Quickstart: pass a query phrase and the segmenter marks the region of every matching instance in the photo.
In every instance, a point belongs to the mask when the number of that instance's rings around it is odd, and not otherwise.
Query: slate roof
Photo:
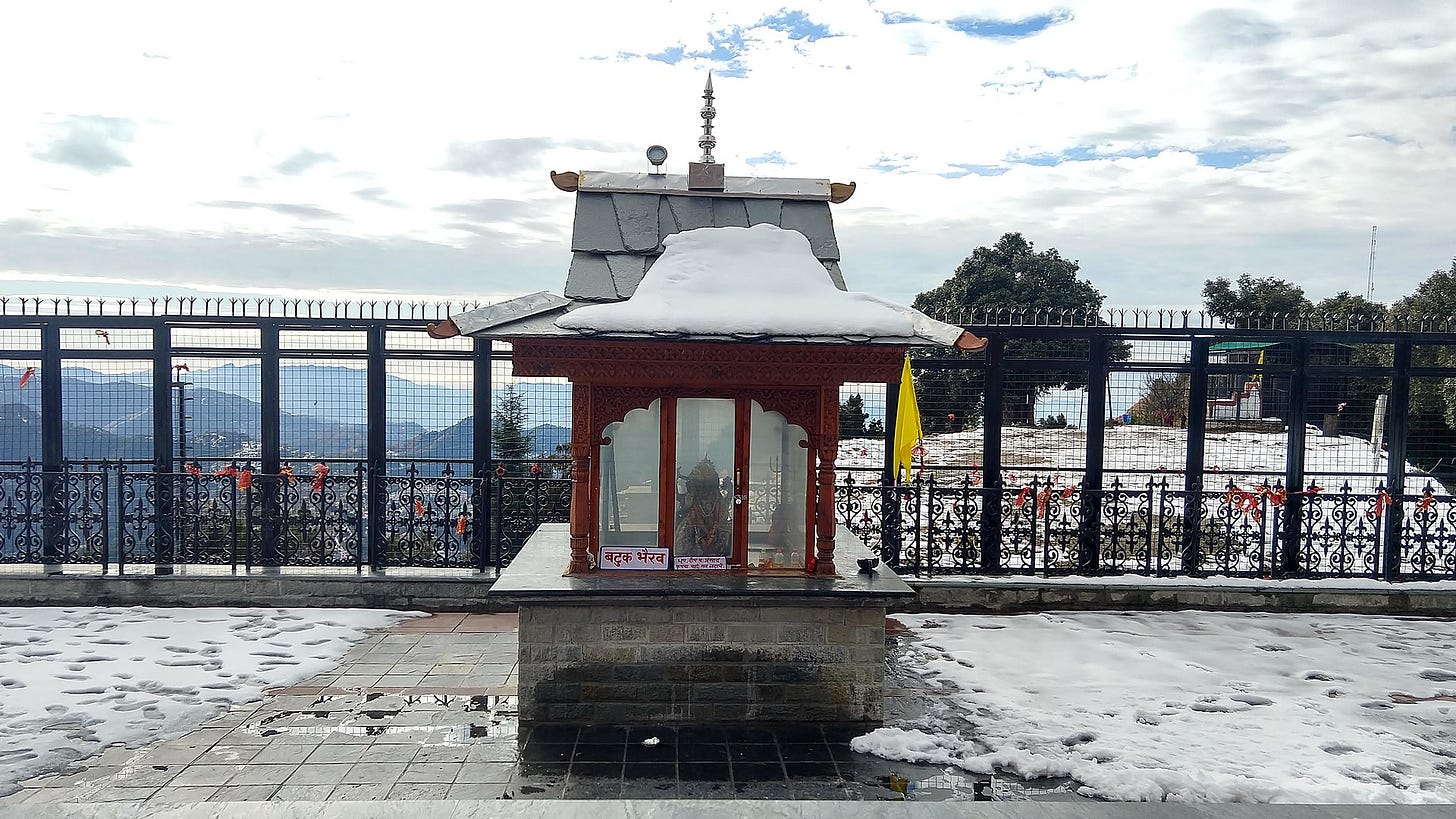
[[[572,300],[590,302],[618,301],[630,297],[663,249],[663,238],[678,232],[703,227],[748,226],[764,223],[798,231],[808,238],[812,250],[839,289],[846,289],[839,267],[840,254],[831,216],[827,180],[785,180],[727,177],[723,191],[689,191],[683,176],[583,172],[577,193],[571,245],[572,257],[563,296]]]

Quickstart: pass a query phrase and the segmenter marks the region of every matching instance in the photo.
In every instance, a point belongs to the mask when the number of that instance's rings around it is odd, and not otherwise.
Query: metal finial
[[[716,139],[712,134],[713,120],[716,115],[716,110],[713,104],[714,100],[711,71],[709,72],[702,96],[705,102],[699,113],[703,120],[703,133],[698,142],[699,147],[704,151],[699,161],[704,164],[714,164],[715,160],[712,154],[712,150],[716,145]]]

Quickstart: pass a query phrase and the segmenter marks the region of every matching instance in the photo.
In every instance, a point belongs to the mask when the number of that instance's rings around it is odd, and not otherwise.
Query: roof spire
[[[712,164],[716,162],[711,152],[716,145],[716,140],[712,132],[716,110],[714,106],[714,100],[711,71],[709,71],[703,94],[704,104],[700,111],[700,115],[703,120],[703,133],[698,142],[698,146],[704,151],[699,161],[704,164]]]

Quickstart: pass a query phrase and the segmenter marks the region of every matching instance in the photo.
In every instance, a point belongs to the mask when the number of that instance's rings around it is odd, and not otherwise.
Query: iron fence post
[[[251,553],[247,562],[265,567],[276,567],[280,565],[280,546],[283,535],[279,514],[281,499],[279,494],[287,490],[282,486],[280,380],[280,364],[279,329],[276,322],[264,321],[259,323],[260,337],[260,465],[262,476],[257,507],[261,520],[261,554],[256,561]]]
[[[884,427],[885,434],[880,485],[880,533],[881,553],[886,563],[895,569],[899,568],[901,549],[900,512],[899,492],[896,487],[899,479],[897,462],[894,447],[900,384],[896,382],[886,382],[885,418]]]
[[[367,486],[368,522],[367,546],[369,568],[373,571],[381,570],[383,563],[386,529],[384,522],[387,501],[385,476],[387,471],[386,426],[387,417],[386,388],[386,330],[383,324],[370,325],[367,338],[366,391],[366,408],[367,430],[366,452],[367,466],[361,478],[362,485]],[[356,544],[356,550],[362,548],[364,544]]]
[[[173,442],[172,353],[170,327],[164,322],[152,329],[152,346],[153,478],[155,482],[155,506],[157,518],[155,525],[154,573],[158,575],[172,574],[176,554],[175,532],[174,485],[172,476],[175,471]]]
[[[1284,505],[1281,551],[1276,569],[1280,576],[1295,574],[1299,568],[1303,521],[1303,508],[1307,496],[1300,494],[1303,489],[1305,444],[1306,440],[1305,421],[1307,409],[1307,389],[1309,342],[1306,337],[1291,338],[1292,355],[1287,424],[1285,487],[1287,493]]]
[[[489,482],[491,470],[492,340],[478,338],[474,340],[472,363],[473,374],[472,465],[474,479],[472,497],[474,501],[475,525],[470,533],[478,570],[484,571],[491,565],[489,539],[493,509]]]
[[[45,574],[53,574],[62,572],[63,541],[66,524],[65,518],[63,464],[63,418],[60,327],[58,322],[53,321],[42,324],[41,376],[42,524],[41,560]]]
[[[1109,342],[1107,334],[1097,334],[1091,340],[1087,393],[1086,464],[1084,475],[1079,540],[1078,572],[1084,574],[1097,574],[1100,570],[1100,523],[1104,461],[1107,386],[1109,363]]]
[[[1194,338],[1191,345],[1186,448],[1184,475],[1182,521],[1181,571],[1190,575],[1200,573],[1202,512],[1207,415],[1209,353],[1212,342],[1207,338]]]
[[[1395,342],[1393,360],[1394,372],[1386,426],[1387,450],[1387,463],[1386,490],[1390,499],[1383,519],[1385,548],[1382,572],[1386,580],[1400,579],[1403,547],[1401,536],[1405,510],[1406,452],[1410,398],[1410,371],[1412,364],[1412,343],[1407,340]]]
[[[1003,335],[997,334],[990,337],[986,352],[986,367],[984,381],[983,412],[982,497],[980,527],[981,563],[982,572],[996,574],[1002,572],[1002,504],[1004,485],[1002,470],[1002,428],[1004,421],[1004,373],[1003,368],[1005,340]]]
[[[117,522],[117,557],[116,561],[118,576],[125,573],[127,557],[126,551],[127,539],[125,528],[126,524],[126,511],[125,504],[127,496],[126,481],[126,467],[124,463],[118,462],[115,467],[117,500],[116,508]]]

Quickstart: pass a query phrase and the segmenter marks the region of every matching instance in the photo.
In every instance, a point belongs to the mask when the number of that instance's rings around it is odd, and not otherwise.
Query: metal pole
[[[176,471],[174,460],[172,419],[173,411],[173,389],[172,350],[170,328],[164,323],[153,328],[152,339],[153,459],[151,478],[155,494],[156,523],[153,556],[155,575],[172,574],[176,553],[175,485],[173,476]],[[184,405],[179,392],[176,408],[179,438],[185,441]],[[181,458],[185,460],[185,449],[179,446]]]
[[[1190,354],[1191,367],[1188,398],[1186,454],[1184,467],[1182,544],[1181,569],[1184,574],[1198,574],[1200,570],[1201,535],[1208,392],[1208,363],[1211,340],[1206,338],[1193,339]]]
[[[981,570],[987,573],[999,573],[1003,570],[1001,545],[1002,531],[1002,501],[1004,489],[1001,464],[1002,458],[1002,429],[1004,422],[1004,362],[1005,338],[998,333],[990,338],[986,353],[983,405],[982,503],[980,524]]]
[[[1307,496],[1298,493],[1304,490],[1305,421],[1307,409],[1308,365],[1309,343],[1305,338],[1292,339],[1293,367],[1290,377],[1289,402],[1286,421],[1287,429],[1285,485],[1287,496],[1284,506],[1281,552],[1277,567],[1279,575],[1291,575],[1299,570],[1303,517],[1303,508]]]
[[[64,460],[62,386],[60,328],[58,322],[45,322],[41,329],[41,433],[42,467],[42,555],[43,571],[48,574],[59,574],[62,570],[66,521],[64,481],[62,474]]]
[[[900,495],[896,485],[898,481],[895,447],[896,426],[900,386],[899,382],[886,382],[886,393],[884,432],[885,436],[880,485],[881,499],[880,539],[882,555],[889,566],[898,567],[899,563],[901,544],[900,518],[901,514]]]
[[[385,560],[385,542],[386,528],[384,524],[387,505],[387,452],[386,427],[387,417],[386,388],[386,327],[380,322],[369,327],[367,341],[366,400],[367,438],[366,448],[367,470],[363,480],[367,483],[369,564],[372,571],[381,569]]]
[[[474,524],[471,534],[477,569],[483,572],[490,566],[489,534],[492,511],[490,484],[493,466],[491,462],[492,340],[476,338],[474,342],[472,364],[473,382],[472,453]]]
[[[279,328],[275,322],[260,322],[260,401],[261,407],[260,430],[260,469],[263,477],[257,484],[261,522],[261,554],[258,563],[266,568],[280,566],[280,547],[283,534],[280,527],[280,499],[287,490],[282,483],[281,466],[280,365]]]
[[[1099,334],[1092,337],[1087,390],[1086,462],[1083,484],[1079,542],[1078,572],[1082,574],[1097,574],[1100,566],[1100,515],[1102,503],[1107,386],[1109,363],[1109,342],[1107,336]]]
[[[1412,364],[1412,342],[1399,340],[1394,347],[1394,374],[1388,407],[1389,419],[1386,425],[1387,443],[1387,492],[1391,500],[1385,511],[1384,530],[1385,553],[1382,569],[1386,580],[1399,580],[1403,545],[1402,539],[1406,486],[1406,452],[1409,433],[1410,371]]]

